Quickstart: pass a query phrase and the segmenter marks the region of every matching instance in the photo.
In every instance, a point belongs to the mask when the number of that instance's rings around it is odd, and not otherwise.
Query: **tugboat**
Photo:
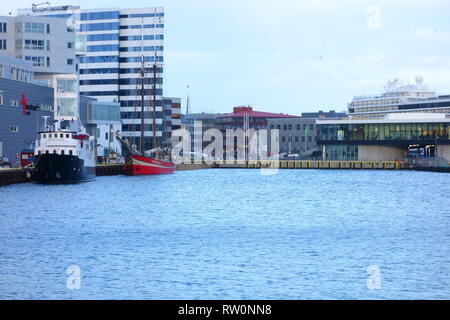
[[[44,126],[42,131],[38,133],[39,138],[36,142],[34,154],[36,160],[35,167],[35,171],[36,181],[41,184],[70,184],[93,181],[96,179],[96,151],[95,138],[88,135],[82,126],[77,130],[70,129],[68,124],[63,130],[60,120],[55,120],[54,125],[50,127],[47,123],[48,117],[44,117]]]

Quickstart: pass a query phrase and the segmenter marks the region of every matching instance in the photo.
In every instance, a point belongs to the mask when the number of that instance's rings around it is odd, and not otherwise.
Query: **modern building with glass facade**
[[[318,142],[323,148],[324,160],[402,160],[406,158],[411,150],[418,150],[418,155],[422,157],[444,157],[450,161],[450,119],[444,114],[407,113],[409,114],[390,114],[381,119],[364,120],[360,119],[352,120],[317,120]]]
[[[125,9],[109,8],[82,10],[75,6],[63,6],[59,7],[46,7],[30,10],[28,14],[49,16],[63,18],[75,26],[78,41],[76,45],[80,58],[79,65],[80,95],[96,98],[98,101],[111,102],[120,102],[121,106],[122,132],[123,136],[129,138],[135,145],[140,145],[141,117],[141,77],[142,59],[144,63],[144,87],[145,149],[151,149],[153,137],[153,98],[155,92],[156,98],[156,134],[160,143],[163,137],[163,70],[162,65],[164,54],[164,9],[160,7]],[[156,93],[153,89],[154,79],[153,66],[156,61]]]
[[[116,102],[111,102],[97,101],[96,99],[87,97],[81,96],[80,101],[80,117],[88,133],[96,138],[97,144],[97,157],[100,158],[107,159],[112,153],[121,154],[121,147],[117,139],[115,138],[117,131],[121,131],[120,108],[120,103]]]

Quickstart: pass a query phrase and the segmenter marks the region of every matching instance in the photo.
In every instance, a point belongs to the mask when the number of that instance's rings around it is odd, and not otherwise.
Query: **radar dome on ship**
[[[424,80],[424,79],[421,75],[417,75],[415,79],[416,83],[416,84],[421,85],[423,84]]]

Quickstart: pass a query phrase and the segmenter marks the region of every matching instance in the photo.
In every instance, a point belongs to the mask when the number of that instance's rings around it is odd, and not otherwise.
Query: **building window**
[[[2,22],[1,24],[0,22],[0,33],[6,33],[7,31],[7,24]]]
[[[10,105],[14,107],[18,107],[19,105],[19,101],[17,100],[11,99],[10,101]]]
[[[47,60],[47,67],[50,67],[50,57],[47,57],[46,62]]]
[[[60,93],[76,93],[77,91],[77,80],[57,80],[57,91]]]
[[[3,93],[0,93],[0,105],[3,105],[4,103]]]
[[[282,142],[286,142],[286,138],[283,136],[282,138]]]
[[[0,50],[6,50],[7,48],[6,40],[0,40]]]
[[[283,128],[283,130],[287,130],[287,125],[284,125]]]
[[[12,132],[17,133],[19,129],[18,130],[18,126],[11,126],[10,128],[10,132]]]
[[[38,67],[43,67],[45,66],[44,61],[44,57],[32,56],[25,56],[25,60],[27,61],[31,61],[33,65],[33,66]]]
[[[67,59],[67,65],[73,65],[73,59]]]
[[[25,42],[25,49],[40,50],[44,50],[45,48],[45,41],[43,40],[32,40],[26,39]],[[16,42],[16,46],[17,48],[17,44]]]
[[[67,48],[70,49],[72,49],[74,47],[74,43],[72,42],[68,42],[67,44]]]
[[[25,32],[30,33],[40,33],[44,34],[45,32],[45,24],[43,23],[37,23],[25,22]],[[19,31],[18,31],[16,32],[21,32]]]
[[[108,140],[109,139],[108,134],[108,132],[105,132],[105,140]]]

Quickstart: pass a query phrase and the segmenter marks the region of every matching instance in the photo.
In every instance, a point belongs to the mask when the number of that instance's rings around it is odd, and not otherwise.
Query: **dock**
[[[394,170],[405,169],[399,161],[304,161],[272,160],[270,161],[259,161],[237,162],[219,164],[215,164],[214,168],[231,168],[254,169],[262,169],[266,168],[275,169],[334,169],[345,169],[349,170],[354,169],[366,170],[370,169],[387,170]]]

